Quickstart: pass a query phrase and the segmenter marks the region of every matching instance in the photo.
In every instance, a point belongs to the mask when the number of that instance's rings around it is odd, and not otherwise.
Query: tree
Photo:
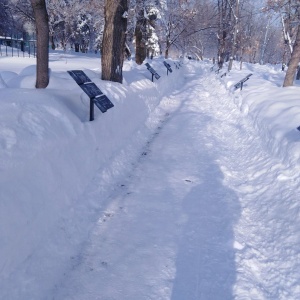
[[[82,52],[95,50],[100,48],[100,37],[102,34],[104,24],[103,15],[104,5],[103,0],[94,0],[90,1],[84,0],[79,1],[57,0],[47,0],[47,10],[49,18],[50,36],[51,46],[54,51],[57,45],[59,45],[65,50],[68,44],[72,47],[75,44],[79,45]]]
[[[65,31],[66,21],[66,17],[70,11],[70,7],[68,7],[66,2],[64,1],[57,0],[53,0],[51,1],[47,1],[47,9],[49,21],[49,31],[50,37],[51,47],[54,51],[56,48],[55,41],[55,37],[57,32],[60,28],[63,31]],[[64,41],[62,41],[63,46],[64,45]]]
[[[37,66],[36,71],[37,69],[36,82],[36,88],[47,88],[49,81],[49,73],[48,69],[49,63],[48,49],[49,39],[49,32],[48,17],[45,0],[31,0],[32,8],[33,8],[36,26],[37,40]]]
[[[300,26],[299,22],[300,18],[300,7],[299,0],[281,0],[277,1],[269,0],[268,3],[268,8],[280,13],[282,21],[284,41],[290,50],[291,54],[291,57],[288,65],[288,69],[284,80],[283,87],[293,86],[294,79],[300,60]],[[293,27],[296,28],[296,39],[293,45]]]
[[[102,79],[122,83],[123,75],[122,77],[122,72],[124,57],[125,42],[126,38],[127,18],[127,11],[128,7],[127,0],[105,0],[105,23],[103,36],[102,49]]]
[[[237,48],[237,40],[238,28],[239,10],[239,0],[236,0],[235,7],[235,9],[232,8],[234,7],[231,7],[232,13],[234,20],[234,26],[233,39],[232,43],[231,54],[229,63],[228,68],[228,72],[231,71],[233,63],[233,60],[235,56]]]
[[[146,41],[147,43],[147,20],[145,16],[145,7],[144,0],[136,0],[136,6],[135,10],[136,14],[135,38],[135,45],[136,51],[135,55],[137,64],[141,65],[145,59],[147,54]]]
[[[161,47],[165,54],[165,58],[169,58],[170,50],[174,56],[174,54],[181,55],[187,54],[201,59],[205,46],[212,41],[211,37],[208,38],[203,36],[204,32],[211,29],[216,26],[212,23],[213,21],[214,11],[212,3],[210,0],[195,1],[169,0],[164,5],[162,2],[160,6],[162,11],[160,13],[161,17],[157,24],[160,40]]]
[[[284,80],[283,87],[293,86],[294,79],[297,69],[298,65],[300,61],[300,25],[298,25],[298,29],[295,43],[293,47],[293,51],[291,57],[286,75]]]
[[[167,10],[165,13],[165,22],[164,26],[165,32],[164,34],[165,38],[164,42],[165,46],[165,58],[168,58],[170,49],[173,45],[182,52],[185,52],[185,48],[186,44],[185,42],[185,38],[189,33],[189,29],[191,28],[195,29],[195,27],[191,25],[195,15],[194,15],[193,11],[184,5],[181,5],[180,1],[171,1],[168,5]]]
[[[142,64],[146,57],[152,57],[155,55],[159,54],[161,50],[156,26],[158,21],[161,17],[160,13],[162,9],[162,0],[131,0],[131,6],[135,12],[134,32],[135,50],[135,59],[137,64]]]
[[[219,24],[218,33],[218,64],[219,68],[222,68],[229,51],[227,43],[228,43],[228,38],[230,30],[231,18],[231,9],[229,0],[218,0],[217,6],[218,10],[218,26]]]

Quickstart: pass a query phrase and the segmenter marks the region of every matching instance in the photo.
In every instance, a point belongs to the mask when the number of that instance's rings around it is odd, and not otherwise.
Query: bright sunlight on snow
[[[173,70],[168,76],[162,58],[147,61],[162,77],[152,83],[150,74],[144,65],[138,66],[132,61],[124,62],[124,84],[101,81],[100,58],[95,55],[77,55],[57,52],[50,54],[50,85],[44,90],[35,89],[35,59],[0,56],[0,300],[159,300],[300,299],[300,181],[299,177],[300,155],[300,113],[299,86],[282,88],[284,73],[278,65],[244,64],[242,71],[237,64],[227,76],[215,73],[209,60],[200,61],[186,60],[178,70],[172,60],[168,60]],[[95,107],[95,120],[89,123],[89,99],[66,71],[82,69],[113,103],[114,107],[103,114]],[[240,91],[233,85],[250,73],[253,74]]]

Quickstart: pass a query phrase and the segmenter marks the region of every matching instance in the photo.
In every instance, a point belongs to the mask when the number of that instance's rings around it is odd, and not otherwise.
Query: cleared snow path
[[[295,225],[284,217],[285,200],[291,201],[292,194],[295,202],[299,197],[299,181],[285,173],[284,166],[275,158],[270,157],[254,128],[235,106],[227,90],[210,74],[206,79],[198,74],[190,74],[185,87],[170,97],[168,105],[178,108],[162,121],[153,137],[148,143],[132,172],[109,199],[109,204],[99,219],[78,256],[72,257],[73,262],[72,269],[63,276],[63,281],[55,287],[48,299],[107,300],[153,300],[168,299],[172,300],[227,299],[300,299],[299,278],[299,239]],[[300,212],[295,205],[295,215]]]

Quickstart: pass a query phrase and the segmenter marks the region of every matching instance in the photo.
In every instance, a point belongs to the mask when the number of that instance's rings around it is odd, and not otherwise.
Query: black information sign
[[[241,88],[239,89],[242,90],[244,82],[245,83],[248,79],[249,81],[249,79],[253,74],[251,73],[249,74],[244,78],[236,84],[234,85],[235,89]]]
[[[67,71],[76,82],[79,85],[90,82],[92,82],[84,72],[80,70],[75,70],[71,71]]]
[[[171,64],[169,64],[165,61],[163,62],[165,66],[167,69],[167,74],[168,76],[168,72],[172,73],[172,69],[170,65]]]
[[[109,109],[115,106],[111,102],[106,95],[102,94],[103,95],[98,95],[92,100],[94,100],[94,104],[100,109],[100,111],[104,113],[105,112]]]
[[[83,71],[79,70],[75,70],[71,71],[67,71],[70,75],[87,95],[89,96],[90,100],[90,121],[94,120],[94,104],[99,108],[102,113],[106,112],[110,108],[114,107],[113,103],[109,100],[107,96],[103,94],[101,90],[97,87],[95,83],[93,83]]]
[[[181,65],[182,64],[178,63],[174,62],[175,65],[177,69],[180,69]]]
[[[85,93],[90,97],[88,98],[94,98],[98,95],[99,95],[103,94],[99,88],[94,84],[96,83],[90,82],[88,83],[86,83],[81,86],[81,87]]]
[[[151,72],[152,76],[152,83],[153,81],[153,77],[154,77],[158,80],[160,78],[160,74],[159,76],[156,71],[151,67],[149,63],[144,64],[146,65],[147,69]]]
[[[107,98],[107,96],[103,94],[101,90],[97,87],[95,83],[91,82],[80,85],[82,89],[89,97],[89,98],[93,100],[96,106],[100,109],[102,113],[106,112],[106,111],[114,106],[111,101]]]

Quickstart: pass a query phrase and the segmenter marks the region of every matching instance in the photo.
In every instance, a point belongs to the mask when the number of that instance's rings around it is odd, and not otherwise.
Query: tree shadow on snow
[[[181,300],[185,299],[190,300],[225,300],[234,298],[232,289],[236,279],[236,274],[234,240],[234,236],[233,227],[240,215],[240,207],[239,200],[233,191],[224,186],[222,182],[223,175],[219,167],[209,157],[204,157],[201,163],[203,167],[202,174],[203,174],[202,181],[197,182],[183,201],[183,210],[185,222],[181,234],[176,262],[176,275],[174,281],[171,300]]]

